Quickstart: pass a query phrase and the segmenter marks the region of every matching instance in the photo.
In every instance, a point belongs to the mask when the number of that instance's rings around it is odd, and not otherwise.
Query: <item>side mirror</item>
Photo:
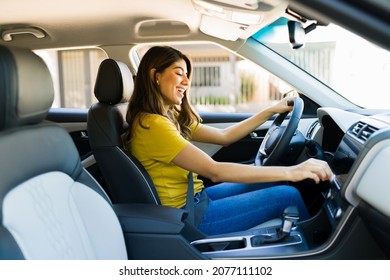
[[[298,49],[304,47],[305,43],[305,30],[301,23],[296,21],[288,21],[288,26],[289,38],[290,44],[293,49]]]

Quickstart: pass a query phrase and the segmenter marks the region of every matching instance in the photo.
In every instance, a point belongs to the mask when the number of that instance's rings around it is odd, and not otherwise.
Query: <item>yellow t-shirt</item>
[[[138,121],[134,122],[133,133],[131,143],[131,152],[143,165],[151,177],[157,189],[162,205],[170,206],[180,208],[186,204],[186,199],[188,184],[188,171],[180,167],[175,165],[172,161],[177,155],[189,142],[180,133],[172,122],[165,117],[157,114],[150,114],[142,116],[142,123],[145,128],[140,125]],[[194,182],[194,194],[200,191],[204,188],[202,180],[198,179],[197,174],[193,174]],[[199,129],[201,124],[192,126],[191,129],[194,132]]]

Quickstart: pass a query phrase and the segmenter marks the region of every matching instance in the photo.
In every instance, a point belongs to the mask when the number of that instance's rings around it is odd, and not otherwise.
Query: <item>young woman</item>
[[[287,98],[239,123],[224,129],[218,129],[201,124],[200,118],[191,108],[188,97],[192,67],[189,58],[172,47],[158,46],[148,50],[140,64],[135,83],[135,88],[128,107],[127,118],[129,129],[126,139],[127,148],[144,166],[152,178],[163,205],[181,208],[185,206],[189,171],[194,172],[195,211],[198,217],[197,221],[198,229],[207,234],[217,234],[245,230],[271,219],[279,216],[287,206],[297,205],[301,218],[306,220],[309,216],[298,190],[291,186],[271,182],[294,182],[309,178],[317,182],[330,179],[332,173],[326,162],[312,159],[295,166],[285,167],[262,167],[233,163],[217,162],[189,141],[196,141],[226,146],[246,136],[275,114],[285,112],[292,109],[287,103]],[[217,185],[205,188],[197,173],[212,180]],[[202,203],[198,201],[207,201],[206,207],[196,207]]]

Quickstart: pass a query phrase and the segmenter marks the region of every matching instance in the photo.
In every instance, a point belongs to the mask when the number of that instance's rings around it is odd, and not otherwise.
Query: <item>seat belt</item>
[[[188,222],[192,225],[196,224],[195,223],[194,204],[194,188],[193,177],[193,173],[190,171],[188,175],[188,185],[187,189],[186,206],[185,208],[188,212]]]

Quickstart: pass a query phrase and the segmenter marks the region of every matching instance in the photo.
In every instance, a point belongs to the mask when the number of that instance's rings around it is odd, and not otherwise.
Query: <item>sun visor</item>
[[[192,0],[194,8],[202,15],[200,25],[200,30],[205,34],[225,40],[235,41],[238,39],[246,39],[258,31],[262,27],[278,18],[284,12],[287,5],[283,0],[277,1],[264,1],[260,2],[250,0],[246,1],[226,0]]]

